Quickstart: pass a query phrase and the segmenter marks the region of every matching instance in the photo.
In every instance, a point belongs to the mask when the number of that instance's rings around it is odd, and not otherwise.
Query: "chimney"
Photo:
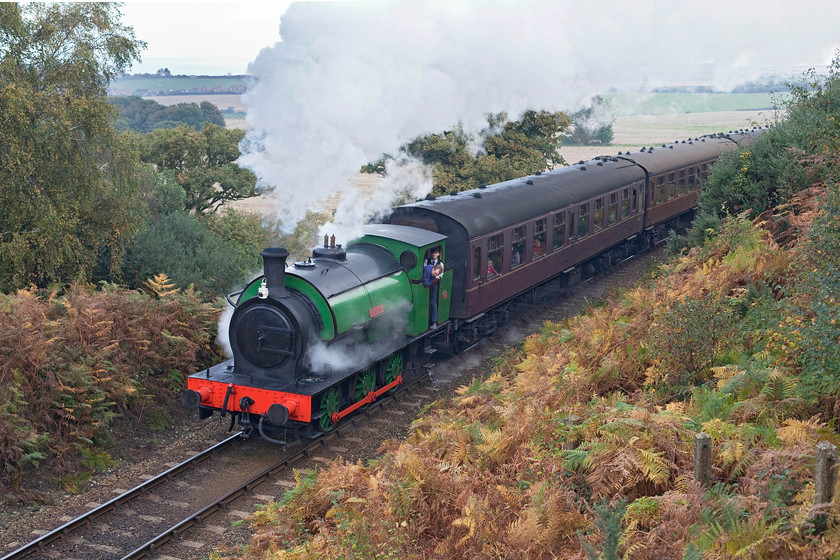
[[[264,264],[264,275],[269,296],[277,299],[289,297],[289,293],[285,286],[285,263],[289,253],[285,248],[274,247],[265,249],[259,254],[262,256]]]

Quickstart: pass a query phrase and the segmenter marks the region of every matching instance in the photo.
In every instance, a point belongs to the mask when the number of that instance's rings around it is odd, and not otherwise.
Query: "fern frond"
[[[713,376],[718,380],[717,385],[718,389],[722,389],[728,382],[736,376],[744,373],[744,370],[732,365],[714,367],[710,368],[713,373]]]
[[[761,396],[768,401],[782,401],[794,395],[796,390],[797,384],[794,378],[787,376],[775,369],[769,376],[764,386],[760,392]]]
[[[725,550],[735,558],[744,558],[765,557],[762,553],[767,540],[775,536],[777,530],[782,524],[781,519],[768,525],[763,516],[759,515],[739,520],[727,533],[723,544]]]
[[[641,467],[646,477],[652,482],[656,484],[664,484],[670,479],[670,470],[667,463],[663,458],[665,452],[658,452],[648,449],[638,449],[641,459]]]
[[[165,273],[160,273],[142,283],[142,287],[148,294],[159,299],[161,299],[179,292],[181,289],[175,288],[175,284]]]

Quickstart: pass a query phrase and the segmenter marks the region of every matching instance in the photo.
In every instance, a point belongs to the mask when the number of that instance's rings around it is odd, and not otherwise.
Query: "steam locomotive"
[[[696,212],[700,185],[719,156],[741,145],[752,145],[764,129],[759,128],[702,137],[596,159],[554,170],[438,198],[433,197],[395,208],[386,223],[366,225],[364,234],[344,247],[326,238],[307,261],[287,263],[288,252],[280,247],[263,250],[264,274],[228,298],[235,309],[228,329],[233,358],[190,376],[181,403],[205,418],[216,412],[231,415],[231,430],[236,423],[246,434],[255,429],[270,442],[285,443],[277,434],[313,435],[331,430],[344,417],[402,383],[405,369],[420,364],[435,350],[462,351],[505,323],[514,300],[548,281],[570,288],[581,280],[663,240],[669,230],[688,227]],[[429,285],[428,263],[434,252],[440,253],[444,272],[435,286]],[[430,303],[437,303],[437,321],[430,320]]]

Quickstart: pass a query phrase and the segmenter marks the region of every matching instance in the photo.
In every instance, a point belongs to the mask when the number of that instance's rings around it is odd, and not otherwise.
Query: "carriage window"
[[[612,193],[609,195],[608,218],[608,225],[614,224],[617,220],[618,214],[618,210],[617,193]]]
[[[565,212],[554,214],[553,241],[553,250],[560,248],[564,244],[565,232]]]
[[[593,225],[593,232],[596,233],[602,229],[603,225],[604,213],[603,204],[603,200],[604,199],[600,198],[595,200],[595,207]]]
[[[514,228],[512,237],[511,254],[511,268],[516,267],[522,264],[522,260],[524,255],[526,229],[524,225],[517,228]]]
[[[629,188],[623,190],[622,196],[621,211],[621,220],[625,219],[629,216],[630,212],[630,197]]]
[[[656,204],[661,204],[664,200],[664,177],[658,177],[656,185],[655,200],[654,198]]]
[[[701,176],[704,180],[708,179],[709,175],[709,173],[708,164],[703,163],[702,166]]]
[[[472,273],[472,277],[474,281],[479,280],[481,275],[481,247],[479,246],[473,247]]]
[[[578,239],[584,238],[588,233],[588,225],[589,221],[588,210],[589,204],[584,204],[579,206],[578,217],[578,229],[577,227],[578,236],[577,234]]]
[[[689,168],[688,181],[688,192],[693,192],[695,188],[695,184],[696,174],[697,168],[693,167]]]
[[[644,189],[638,189],[639,192],[637,210],[640,213],[644,211],[645,203],[645,193]],[[634,200],[636,197],[636,189],[634,189]]]
[[[502,255],[503,243],[503,234],[499,234],[488,239],[488,246],[487,277],[488,279],[499,275],[501,270],[503,254]]]
[[[534,222],[533,253],[532,259],[535,260],[545,255],[546,247],[546,219],[541,219]]]
[[[672,199],[676,197],[676,178],[675,174],[670,174],[668,180],[668,199]]]
[[[680,196],[684,195],[686,191],[685,192],[686,182],[686,172],[687,171],[683,170],[679,172],[678,192]]]

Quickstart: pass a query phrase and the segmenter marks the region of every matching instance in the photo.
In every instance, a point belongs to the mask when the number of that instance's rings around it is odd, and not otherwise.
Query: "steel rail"
[[[193,468],[240,437],[240,434],[235,434],[160,474],[138,485],[126,492],[60,526],[1,558],[0,560],[13,560],[25,557],[37,551],[43,551],[45,546],[65,536],[82,526],[90,523],[105,514],[115,510],[122,505],[142,494],[188,469]]]
[[[374,401],[368,407],[346,421],[343,426],[339,426],[315,439],[309,444],[290,455],[217,500],[186,518],[158,535],[128,554],[119,560],[135,560],[144,558],[193,527],[200,527],[204,525],[204,520],[219,511],[227,510],[230,504],[244,495],[252,493],[253,489],[291,467],[295,463],[304,457],[310,457],[312,449],[320,446],[328,448],[331,440],[345,437],[343,430],[353,431],[356,427],[358,418],[362,415],[369,417],[372,410],[383,410],[388,403],[399,401],[399,397],[409,392],[411,388],[429,379],[428,375],[420,375],[413,380],[402,385],[400,389],[385,398]]]
[[[220,510],[226,510],[229,504],[268,480],[290,467],[304,456],[309,457],[312,449],[321,446],[329,448],[329,440],[344,437],[343,429],[353,430],[357,428],[360,416],[370,417],[373,411],[383,409],[392,402],[398,403],[402,396],[410,394],[413,388],[427,381],[436,386],[437,384],[430,370],[422,367],[409,369],[414,372],[426,369],[426,373],[410,377],[406,382],[400,385],[391,393],[386,393],[386,398],[378,398],[369,402],[368,407],[360,410],[359,414],[351,416],[341,424],[336,423],[334,429],[314,439],[308,444],[264,471],[213,503],[192,514],[176,525],[161,533],[119,560],[136,560],[144,558],[191,528],[204,526],[204,520]],[[542,307],[542,303],[527,303],[523,300],[519,302],[520,310],[515,314],[520,317],[528,315],[528,310],[537,307]],[[628,261],[651,250],[646,249],[623,260],[610,268],[610,273],[615,272]],[[575,288],[588,283],[601,275],[595,275],[580,282]],[[468,347],[465,351],[480,344],[483,338]],[[549,287],[549,281],[533,289]],[[566,292],[567,288],[556,288],[561,294]],[[370,400],[370,393],[363,401]],[[333,417],[341,415],[337,412]]]

